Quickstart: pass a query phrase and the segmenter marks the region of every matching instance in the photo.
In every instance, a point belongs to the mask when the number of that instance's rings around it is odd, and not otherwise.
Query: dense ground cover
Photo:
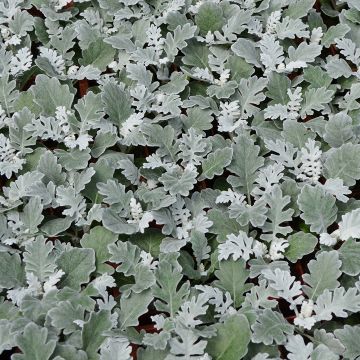
[[[197,1],[184,0],[3,0],[0,4],[0,187],[0,356],[17,360],[174,360],[357,359],[360,355],[360,208],[359,191],[360,169],[360,0],[229,0]]]

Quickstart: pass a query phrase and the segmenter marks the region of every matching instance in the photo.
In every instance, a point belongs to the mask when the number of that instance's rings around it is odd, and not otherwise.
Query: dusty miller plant
[[[360,355],[360,205],[359,194],[360,166],[360,0],[203,0],[1,0],[0,5],[1,50],[0,57],[0,354],[14,360],[174,360],[357,359]]]

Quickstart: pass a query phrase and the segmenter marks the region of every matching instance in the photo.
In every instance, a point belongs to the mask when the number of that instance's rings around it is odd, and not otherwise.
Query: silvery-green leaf
[[[152,84],[153,74],[149,71],[146,68],[143,64],[128,64],[127,66],[127,70],[129,78],[133,80],[138,82],[139,85],[143,85],[151,89],[156,88],[157,83]]]
[[[160,246],[160,251],[163,253],[172,253],[177,252],[183,247],[186,245],[187,241],[183,239],[164,238],[161,243]]]
[[[267,241],[271,241],[277,238],[277,235],[280,234],[284,236],[291,232],[291,228],[288,226],[281,226],[282,223],[286,222],[291,221],[294,210],[292,209],[284,209],[290,202],[290,196],[282,196],[282,189],[278,185],[273,188],[272,192],[264,195],[264,199],[270,208],[266,214],[268,221],[262,226],[263,234],[261,238]]]
[[[185,40],[192,38],[196,30],[196,26],[191,26],[190,22],[182,26],[180,25],[175,28],[173,36],[169,31],[167,34],[164,46],[164,49],[166,53],[168,58],[172,61],[178,52],[180,50],[186,46]]]
[[[290,62],[293,61],[298,61],[307,63],[312,62],[314,61],[317,56],[321,53],[321,49],[322,49],[321,45],[315,44],[308,44],[305,42],[303,42],[299,44],[299,46],[295,49],[293,46],[289,47],[288,52]]]
[[[312,359],[315,360],[320,360],[325,358],[329,360],[338,360],[339,358],[339,356],[333,352],[326,346],[323,344],[321,344],[317,346],[312,353]]]
[[[343,98],[339,101],[339,108],[340,108],[347,112],[352,110],[356,110],[360,108],[360,106],[357,100],[360,98],[360,84],[358,83],[354,83],[351,87],[349,92],[347,92]]]
[[[276,70],[276,67],[284,61],[284,54],[283,49],[279,42],[274,35],[270,34],[265,34],[259,43],[261,52],[260,56],[262,64],[266,67],[268,71]]]
[[[285,346],[286,350],[289,352],[288,357],[289,360],[299,360],[311,358],[312,360],[313,347],[314,347],[312,343],[310,342],[306,344],[305,343],[303,337],[300,335],[290,335],[287,342]]]
[[[46,184],[52,181],[56,185],[61,185],[65,182],[66,174],[62,172],[62,166],[57,162],[57,158],[52,152],[48,151],[43,153],[40,158],[37,167],[38,171],[45,175],[43,180]]]
[[[133,113],[131,106],[131,102],[129,96],[126,91],[122,89],[119,85],[109,82],[103,88],[102,97],[102,101],[104,105],[104,109],[110,120],[114,125],[121,127],[122,123]]]
[[[34,22],[34,18],[28,12],[23,10],[24,11],[16,11],[14,14],[13,18],[9,22],[9,26],[10,28],[13,32],[21,37],[27,34],[27,33],[33,29]]]
[[[286,249],[284,254],[287,259],[293,263],[294,263],[298,260],[303,258],[303,256],[313,252],[314,249],[317,244],[318,240],[314,235],[307,233],[302,232],[298,232],[293,234],[288,237],[289,246]]]
[[[12,254],[5,252],[0,252],[0,286],[3,288],[12,289],[10,288],[20,287],[24,285],[25,279],[25,270],[22,265],[21,260],[19,254]]]
[[[349,78],[353,73],[351,68],[348,64],[344,59],[337,58],[335,57],[331,57],[328,61],[325,66],[325,68],[330,77],[334,79],[339,79],[337,78],[344,76],[342,77]]]
[[[229,81],[222,85],[210,85],[207,89],[207,95],[211,97],[215,97],[214,96],[218,99],[228,98],[235,93],[235,89],[236,89],[238,85],[237,82],[233,81]]]
[[[177,94],[183,91],[188,83],[188,81],[185,74],[182,74],[177,72],[173,72],[171,75],[170,80],[169,82],[161,86],[159,89],[160,90],[167,94]]]
[[[84,129],[89,129],[91,125],[102,119],[103,112],[101,99],[101,95],[93,92],[89,91],[86,95],[81,98],[74,106],[80,116],[81,122],[81,127]]]
[[[135,245],[129,242],[118,241],[117,243],[111,242],[108,246],[108,251],[111,256],[108,260],[115,263],[120,264],[116,269],[116,271],[121,272],[128,276],[135,274],[135,268],[137,264],[140,260],[140,249]]]
[[[290,5],[289,6],[284,13],[284,16],[289,16],[289,17],[294,19],[299,18],[301,18],[308,14],[309,10],[314,6],[315,0],[298,0],[296,1],[291,1]]]
[[[229,69],[231,73],[231,80],[235,80],[238,84],[242,78],[249,78],[255,72],[254,68],[243,59],[241,57],[235,56],[230,56],[227,61],[226,65],[226,69]]]
[[[336,354],[340,355],[345,351],[344,347],[339,340],[335,338],[334,334],[329,332],[328,333],[323,329],[316,329],[314,332],[314,339],[318,342],[325,345],[327,347],[333,352]]]
[[[40,228],[40,230],[50,237],[55,237],[69,228],[73,220],[70,218],[66,217],[64,218],[56,218],[48,221],[43,224]]]
[[[241,57],[245,59],[247,63],[249,63],[254,65],[258,67],[261,67],[260,60],[260,54],[255,45],[255,43],[248,39],[244,38],[239,38],[231,47],[231,49],[236,55]]]
[[[259,146],[255,145],[252,139],[244,135],[242,135],[235,139],[237,140],[233,145],[233,156],[232,161],[228,167],[228,170],[236,174],[237,176],[236,180],[237,186],[241,192],[249,195],[254,185],[256,177],[256,171],[264,164],[264,159],[258,155],[260,150]]]
[[[104,196],[104,202],[111,205],[119,205],[122,207],[119,209],[125,209],[128,211],[128,207],[132,196],[132,192],[126,192],[124,184],[119,184],[117,180],[109,180],[105,183],[98,183],[97,186],[99,193]]]
[[[309,139],[313,139],[315,138],[315,134],[307,129],[306,128],[302,123],[296,122],[289,119],[285,120],[283,124],[283,128],[282,135],[286,141],[292,144],[296,147],[300,149],[303,148]]]
[[[207,35],[208,31],[213,32],[221,29],[225,22],[222,9],[219,4],[211,3],[203,3],[200,7],[195,19],[196,24],[200,30],[203,35]]]
[[[19,151],[24,155],[33,151],[29,146],[35,145],[36,141],[31,132],[27,131],[25,128],[26,125],[31,123],[34,116],[29,109],[25,107],[19,112],[15,113],[12,120],[13,122],[12,126],[9,129],[9,136],[13,147]]]
[[[305,185],[302,190],[298,198],[298,204],[299,208],[302,212],[300,216],[310,227],[311,231],[319,233],[326,232],[328,227],[335,221],[336,217],[337,208],[335,204],[336,200],[332,195],[326,193],[324,189],[318,186],[313,186]]]
[[[344,37],[350,30],[349,26],[345,24],[338,24],[333,26],[332,26],[328,29],[324,35],[321,40],[321,44],[326,47],[329,47],[331,44],[335,43],[335,39]]]
[[[312,88],[306,91],[304,98],[304,103],[300,113],[303,118],[307,115],[313,115],[314,111],[319,111],[324,109],[324,105],[330,102],[334,93],[335,92],[331,90],[327,90],[324,86],[316,89]]]
[[[14,89],[16,89],[16,84],[15,80],[13,80],[9,81],[9,75],[7,74],[0,77],[0,104],[9,116],[13,109],[14,103],[17,98],[18,98],[19,92],[19,91]]]
[[[137,354],[138,360],[165,360],[166,356],[168,355],[168,351],[164,350],[156,350],[150,347],[145,347],[147,348],[139,348]]]
[[[255,76],[250,77],[252,78],[246,79],[241,79],[239,86],[240,98],[239,102],[241,106],[241,114],[242,118],[247,118],[255,114],[259,111],[258,107],[254,105],[258,105],[265,99],[265,95],[262,92],[266,86],[268,80],[265,78],[258,78]]]
[[[29,234],[33,234],[37,232],[38,231],[38,227],[41,223],[43,221],[44,217],[42,214],[43,206],[42,206],[40,198],[37,196],[30,198],[29,202],[25,205],[20,217],[24,227],[24,229],[26,229]]]
[[[353,133],[352,118],[345,113],[341,112],[330,117],[325,127],[324,140],[331,146],[337,148],[346,143],[350,143],[354,135]]]
[[[168,171],[159,177],[159,181],[164,185],[165,190],[170,192],[171,195],[179,194],[183,196],[188,196],[189,192],[193,189],[194,185],[196,182],[196,178],[197,174],[195,170],[185,169],[184,171],[179,168],[175,168]]]
[[[4,353],[5,350],[11,350],[16,344],[14,337],[16,333],[11,330],[11,323],[10,321],[5,319],[1,319],[0,322],[0,353]]]
[[[209,258],[209,254],[211,250],[210,246],[208,246],[208,242],[206,238],[205,234],[202,233],[198,231],[192,231],[190,239],[190,243],[191,243],[195,258],[196,258],[198,264],[200,264],[202,260],[208,259]]]
[[[360,356],[360,326],[355,326],[346,325],[342,328],[336,329],[334,333],[337,339],[339,339],[344,346],[346,351],[342,355],[347,359],[354,360]]]
[[[210,232],[217,235],[218,242],[224,242],[227,234],[232,233],[238,233],[241,228],[238,222],[234,219],[229,218],[227,213],[219,209],[211,209],[207,214],[208,218],[213,222],[213,224],[210,229]]]
[[[217,324],[217,335],[209,340],[206,350],[209,355],[218,360],[239,360],[247,353],[251,335],[249,324],[247,319],[243,314],[238,315],[236,314],[227,318],[223,324]]]
[[[50,338],[48,333],[48,329],[44,327],[40,327],[34,323],[30,323],[25,326],[23,333],[16,335],[16,343],[22,352],[21,354],[16,354],[12,356],[13,359],[18,360],[25,360],[29,359],[38,360],[49,360],[54,351],[56,345],[56,341]]]
[[[282,74],[272,72],[269,77],[269,81],[267,85],[267,89],[266,96],[273,100],[272,104],[280,104],[287,105],[289,98],[287,91],[287,90],[291,85],[290,81],[286,75]]]
[[[91,148],[91,155],[97,158],[98,157],[109,147],[114,146],[117,140],[117,136],[114,134],[110,132],[101,132],[96,135],[94,143],[92,147]]]
[[[339,256],[342,263],[341,270],[346,274],[353,276],[360,274],[360,259],[359,261],[360,253],[360,243],[355,241],[356,240],[349,239],[342,244],[339,250]]]
[[[87,65],[85,66],[80,66],[76,73],[70,76],[71,79],[80,80],[86,79],[89,80],[99,80],[101,73],[101,71],[97,68],[92,65]]]
[[[173,128],[169,125],[165,126],[164,128],[157,124],[151,125],[147,124],[142,127],[143,132],[147,137],[149,147],[150,146],[156,146],[160,148],[156,151],[162,156],[170,156],[171,160],[174,161],[176,160],[176,155],[179,150],[176,141],[174,144],[175,136],[175,132]]]
[[[360,179],[360,162],[358,161],[360,154],[360,145],[356,144],[346,143],[335,149],[329,152],[324,164],[324,174],[326,178],[339,178],[343,180],[345,185],[350,186],[355,186],[356,180]]]
[[[343,215],[339,224],[340,239],[343,240],[347,240],[350,238],[360,238],[360,231],[359,227],[360,215],[360,209],[355,209]]]
[[[128,297],[121,297],[120,301],[119,322],[120,329],[125,329],[130,326],[137,326],[139,323],[138,318],[147,311],[149,305],[153,298],[153,294],[152,294],[151,290],[147,290],[140,293],[133,293]]]
[[[107,44],[101,39],[97,39],[97,40],[91,43],[86,49],[82,51],[82,57],[79,61],[80,64],[85,66],[87,65],[91,65],[97,68],[102,71],[106,71],[105,70],[107,66],[113,59],[115,54],[115,50],[111,46]]]
[[[78,350],[75,346],[71,345],[63,345],[57,344],[53,355],[57,355],[54,358],[54,360],[62,360],[75,358],[78,360],[87,360],[88,358],[86,352],[82,350]]]
[[[122,174],[132,183],[130,184],[138,185],[139,183],[140,174],[139,170],[130,159],[124,159],[124,160],[120,160],[118,163],[121,170],[122,168]]]
[[[331,320],[333,313],[336,317],[345,318],[349,316],[347,312],[358,312],[360,308],[360,296],[356,288],[350,288],[346,290],[342,287],[334,289],[332,292],[327,289],[325,289],[323,293],[318,296],[314,309],[316,316],[316,321],[327,320]]]
[[[332,78],[319,66],[314,66],[310,65],[305,68],[304,69],[304,79],[310,84],[308,88],[314,88],[318,89],[319,88],[326,87],[326,88],[331,84],[332,80]]]
[[[127,222],[124,218],[118,215],[115,211],[110,208],[108,208],[104,210],[102,218],[103,226],[114,233],[119,234],[133,234],[138,231],[138,225],[136,224],[131,224]]]
[[[61,270],[65,272],[65,275],[61,279],[59,284],[63,287],[67,286],[74,289],[80,289],[82,284],[88,282],[90,275],[95,269],[95,253],[93,249],[75,248],[71,249],[63,252],[57,260],[56,263]]]
[[[180,281],[182,280],[183,276],[179,270],[170,262],[166,260],[160,260],[158,267],[155,271],[156,279],[156,285],[152,287],[153,294],[156,299],[155,306],[159,311],[164,311],[169,313],[172,318],[180,307],[182,303],[186,300],[189,294],[189,287],[190,285],[188,281],[185,282],[180,285]]]
[[[218,149],[214,152],[209,154],[202,164],[202,172],[198,180],[200,181],[204,179],[212,179],[216,175],[222,175],[223,169],[231,163],[233,150],[230,148],[224,148],[222,149]]]
[[[58,157],[59,162],[65,169],[69,171],[72,170],[79,170],[84,169],[87,165],[91,157],[90,154],[90,149],[82,150],[76,149],[72,149],[68,151],[58,149],[54,151],[56,152],[55,153]]]
[[[132,349],[127,339],[117,338],[107,338],[104,342],[101,347],[100,356],[100,360],[131,360],[130,356]]]
[[[82,331],[81,335],[82,341],[82,347],[87,354],[89,359],[98,359],[98,351],[101,345],[105,339],[104,332],[111,329],[112,325],[111,316],[110,312],[106,310],[101,310],[98,312],[92,312],[88,321],[85,322]]]
[[[236,261],[232,260],[224,260],[219,262],[219,270],[215,271],[215,276],[219,279],[214,282],[215,286],[221,289],[230,293],[235,306],[237,308],[240,306],[244,299],[244,293],[250,289],[253,285],[245,283],[249,273],[249,271],[245,268],[246,264],[242,258]]]
[[[183,49],[182,52],[184,53],[184,57],[182,58],[182,62],[186,65],[192,66],[200,68],[206,68],[208,65],[208,59],[209,51],[208,47],[199,42],[197,42],[194,40],[189,40],[188,42],[188,46]]]
[[[48,315],[51,319],[51,323],[55,328],[63,330],[65,335],[70,334],[79,328],[74,321],[76,320],[80,320],[84,318],[84,313],[85,309],[79,304],[77,305],[69,301],[62,301],[57,304],[57,306],[51,309],[48,313]]]
[[[252,330],[253,330],[252,341],[256,343],[263,343],[268,346],[274,342],[277,344],[284,344],[286,340],[286,335],[292,335],[294,331],[294,326],[288,323],[285,319],[280,313],[272,311],[271,309],[266,309],[258,316],[255,324],[251,326]]]
[[[54,261],[54,255],[52,254],[53,246],[51,242],[45,242],[45,239],[42,237],[38,237],[37,239],[27,244],[25,247],[26,252],[24,253],[24,257],[25,269],[27,273],[33,273],[40,281],[44,281],[52,274],[53,274],[56,268],[56,265]]]
[[[108,249],[108,245],[113,243],[117,241],[117,237],[118,236],[101,226],[97,226],[92,228],[89,233],[85,234],[80,241],[81,246],[84,248],[90,248],[94,249],[95,253],[95,257],[96,271],[100,273],[106,272],[111,273],[113,272],[113,268],[109,265],[104,262],[109,261],[110,257],[110,253]]]
[[[276,33],[279,39],[283,39],[288,38],[294,39],[296,37],[294,36],[301,37],[308,37],[309,35],[309,31],[305,29],[307,29],[307,25],[299,19],[294,19],[289,17],[285,17],[281,22],[276,25]]]
[[[32,86],[31,89],[34,95],[34,100],[42,109],[42,113],[49,116],[54,115],[57,107],[59,106],[63,106],[67,109],[70,109],[73,101],[74,95],[70,90],[69,86],[60,84],[59,80],[53,77],[51,78],[41,74],[36,77],[35,85]]]
[[[332,290],[338,287],[339,285],[338,279],[341,274],[340,268],[342,263],[339,259],[340,258],[336,250],[328,252],[323,252],[317,255],[315,259],[311,260],[308,264],[309,273],[303,274],[303,281],[307,284],[303,286],[305,294],[315,300],[326,289]]]

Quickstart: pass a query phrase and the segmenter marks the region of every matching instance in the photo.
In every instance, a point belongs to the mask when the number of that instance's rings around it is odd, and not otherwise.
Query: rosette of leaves
[[[360,169],[360,7],[357,0],[265,0],[157,0],[2,0],[0,8],[0,358],[19,360],[169,360],[356,359],[360,356],[359,325],[360,300],[360,212],[359,191]]]

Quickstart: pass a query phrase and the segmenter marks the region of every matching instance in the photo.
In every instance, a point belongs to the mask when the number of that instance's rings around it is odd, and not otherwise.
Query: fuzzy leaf
[[[333,150],[327,157],[324,164],[324,174],[326,178],[339,178],[344,180],[344,185],[351,186],[355,185],[356,181],[360,179],[360,163],[358,160],[360,156],[360,145],[356,145],[349,143],[347,143],[338,148]]]
[[[84,235],[80,242],[81,246],[84,248],[91,248],[95,251],[96,265],[96,271],[100,273],[109,272],[111,273],[113,271],[111,266],[104,263],[110,259],[110,254],[108,250],[108,245],[114,243],[117,239],[117,235],[116,235],[103,227],[99,226],[91,229],[89,233]]]
[[[15,287],[19,287],[23,285],[25,281],[25,273],[23,265],[22,267],[20,256],[17,254],[12,254],[5,252],[0,252],[0,287],[10,289]]]
[[[298,202],[299,208],[302,212],[300,216],[305,222],[306,224],[310,225],[310,230],[318,233],[322,233],[327,231],[327,227],[331,225],[335,221],[337,208],[335,204],[336,200],[333,196],[327,193],[321,188],[319,186],[313,187],[306,185],[302,189],[298,198]]]
[[[341,274],[340,268],[341,264],[337,251],[332,251],[328,252],[323,252],[317,255],[315,260],[311,260],[308,264],[309,274],[304,274],[303,277],[304,282],[308,285],[303,286],[304,291],[310,298],[316,299],[326,289],[332,290],[338,287],[339,285],[338,279]]]
[[[153,288],[153,292],[154,296],[158,299],[155,303],[156,308],[160,311],[165,311],[169,313],[172,318],[176,312],[180,307],[183,301],[185,301],[189,293],[189,282],[184,282],[179,288],[179,284],[182,278],[181,272],[177,269],[169,262],[165,260],[161,260],[159,265],[155,272],[157,284]]]
[[[118,85],[109,82],[109,83],[105,85],[102,94],[102,99],[104,106],[104,110],[109,116],[109,118],[114,125],[121,127],[122,124],[133,112],[131,108],[131,102],[129,97],[127,93]]]
[[[62,278],[60,282],[60,286],[68,286],[74,289],[80,289],[81,284],[88,282],[90,274],[95,270],[95,254],[93,249],[73,248],[69,250],[62,253],[58,259],[57,262],[58,267],[66,273]]]
[[[289,246],[286,249],[284,254],[287,259],[293,263],[294,263],[298,260],[303,258],[303,256],[312,253],[318,241],[316,237],[311,234],[302,232],[298,232],[293,234],[288,237]]]
[[[339,250],[339,257],[342,262],[342,266],[341,269],[344,273],[352,276],[356,276],[360,274],[360,243],[350,239],[344,243]]]
[[[88,48],[84,50],[82,54],[84,56],[78,61],[82,65],[91,65],[97,68],[102,71],[106,71],[105,70],[107,66],[113,59],[115,54],[115,50],[108,44],[104,43],[102,39],[98,39],[90,44]]]
[[[35,103],[39,105],[42,109],[42,113],[45,115],[54,115],[57,107],[59,106],[63,106],[67,109],[70,109],[73,101],[74,95],[70,91],[69,86],[60,84],[59,80],[53,77],[51,78],[41,74],[36,77],[36,83],[31,88],[34,95],[34,99]]]
[[[334,332],[335,336],[339,339],[344,346],[345,347],[345,351],[343,355],[346,359],[354,360],[360,356],[360,326],[355,326],[346,325],[341,329],[336,329]]]
[[[183,196],[188,196],[190,190],[193,189],[194,185],[196,182],[196,172],[187,168],[183,171],[178,168],[174,169],[169,171],[165,173],[160,177],[159,176],[159,181],[162,182],[166,191],[169,191],[170,194],[173,195],[179,194]]]
[[[130,326],[135,326],[139,325],[138,318],[146,312],[149,305],[153,298],[153,296],[150,290],[147,290],[140,293],[132,293],[128,298],[122,297],[120,300],[120,306],[119,321],[121,329],[125,329]]]
[[[215,286],[225,291],[228,291],[230,294],[236,307],[240,306],[244,299],[243,294],[251,288],[251,284],[246,284],[245,282],[248,276],[249,272],[245,267],[246,263],[243,259],[240,259],[236,261],[231,260],[221,261],[219,264],[219,270],[215,271],[215,276],[219,279],[214,282]]]
[[[213,153],[209,154],[202,164],[202,171],[201,176],[197,179],[200,181],[206,179],[212,179],[216,175],[221,175],[224,168],[230,164],[232,160],[232,154],[233,150],[230,148],[224,148],[222,149],[216,149]]]
[[[344,311],[354,312],[358,312],[360,309],[360,296],[356,288],[349,288],[346,292],[343,287],[340,287],[331,292],[326,288],[323,293],[318,296],[314,309],[316,316],[317,321],[326,320],[332,320],[332,313],[337,317],[345,318],[349,315]]]
[[[207,31],[213,32],[221,29],[224,24],[225,20],[223,16],[223,12],[221,7],[217,4],[213,3],[205,3],[200,6],[198,13],[195,18],[196,24],[199,28],[201,33],[205,35],[209,32]]]
[[[259,146],[255,145],[252,139],[244,135],[242,135],[237,138],[237,142],[233,146],[233,157],[232,161],[228,167],[229,170],[237,175],[236,180],[236,187],[239,187],[240,192],[250,195],[253,188],[256,177],[256,171],[264,164],[264,159],[258,155],[260,150]]]
[[[98,311],[100,312],[92,312],[88,321],[84,323],[81,335],[82,341],[82,346],[88,356],[89,360],[94,359],[94,360],[99,358],[97,354],[98,350],[105,339],[104,332],[111,329],[112,324],[109,311],[103,310]]]
[[[252,341],[256,343],[263,343],[266,345],[270,345],[275,341],[276,344],[284,344],[286,339],[286,335],[292,335],[294,330],[293,325],[289,324],[280,313],[275,312],[270,309],[265,309],[258,317],[255,324],[251,326],[253,333]]]
[[[217,326],[217,335],[209,340],[206,350],[212,357],[215,360],[239,360],[245,356],[247,352],[247,348],[250,341],[251,334],[249,324],[247,318],[241,314],[239,315],[232,315],[226,319],[224,323]]]
[[[56,345],[56,341],[52,339],[48,339],[48,332],[47,328],[41,328],[34,323],[30,323],[25,326],[24,331],[22,334],[17,335],[16,342],[21,350],[23,354],[16,354],[11,357],[15,360],[26,360],[30,359],[35,360],[48,360],[52,355]]]

